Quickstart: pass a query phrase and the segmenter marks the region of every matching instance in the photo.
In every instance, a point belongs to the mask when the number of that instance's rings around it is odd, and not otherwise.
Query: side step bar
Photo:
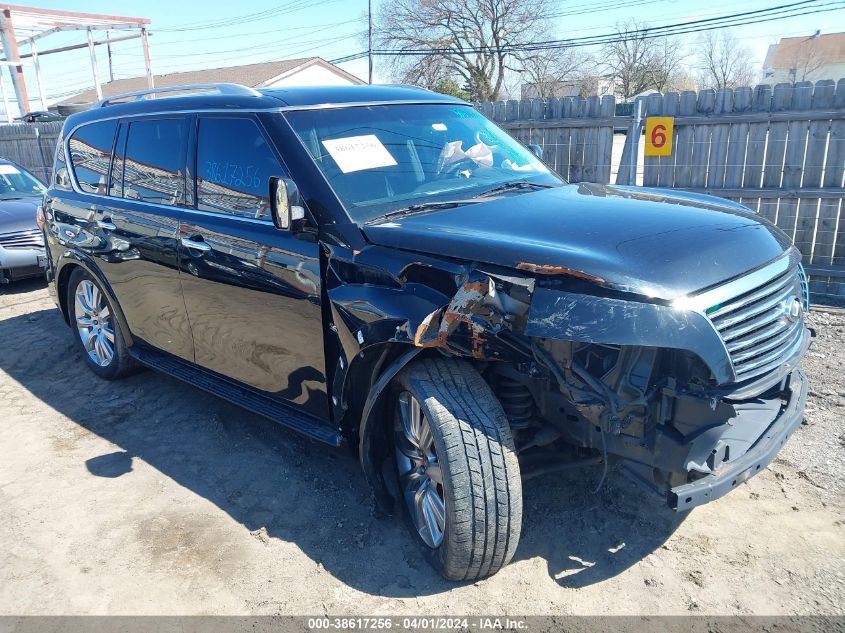
[[[190,384],[321,442],[339,448],[344,442],[343,436],[330,428],[318,418],[296,410],[289,406],[234,383],[227,379],[197,367],[168,354],[146,348],[134,347],[129,350],[131,355],[142,364]]]

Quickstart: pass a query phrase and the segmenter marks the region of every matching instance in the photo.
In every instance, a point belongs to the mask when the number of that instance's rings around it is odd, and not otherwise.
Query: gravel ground
[[[845,312],[813,312],[809,320],[819,333],[805,366],[813,383],[806,420],[770,468],[726,497],[684,515],[672,514],[662,502],[614,471],[600,493],[592,494],[598,471],[541,477],[526,484],[524,534],[513,563],[493,578],[461,585],[444,581],[428,567],[398,521],[377,517],[358,464],[344,453],[333,452],[193,388],[148,371],[116,383],[101,382],[86,369],[45,289],[37,284],[20,284],[0,290],[0,579],[0,614],[611,614],[843,614],[845,610],[845,499],[840,473],[845,450],[842,416],[845,411]]]

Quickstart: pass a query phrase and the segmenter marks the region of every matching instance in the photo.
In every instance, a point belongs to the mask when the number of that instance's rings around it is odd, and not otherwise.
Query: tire
[[[393,386],[394,415],[393,420],[394,461],[406,519],[430,562],[445,578],[453,580],[475,580],[494,574],[511,560],[518,544],[521,529],[522,495],[519,466],[508,422],[500,403],[480,374],[467,362],[445,359],[424,359],[413,362],[396,377]],[[413,422],[415,407],[413,399],[418,403],[417,423]],[[426,423],[430,431],[430,439],[425,431]],[[419,436],[413,441],[415,428]]]
[[[108,380],[116,380],[129,374],[137,367],[128,350],[120,328],[115,317],[116,311],[114,304],[99,282],[84,269],[78,268],[71,273],[68,285],[67,301],[69,321],[77,344],[88,367],[101,378]],[[94,332],[102,332],[103,347],[96,349],[97,345],[92,345],[95,349],[86,346],[86,341],[83,337],[82,323],[88,324],[93,321],[85,307],[90,308],[102,307],[97,313]],[[91,290],[97,306],[91,306],[90,293],[87,302],[77,301],[77,292],[84,294],[86,290]],[[107,360],[106,355],[99,353],[104,349],[111,350],[111,356]],[[97,334],[87,337],[89,342],[95,341]],[[104,312],[102,308],[108,308],[108,313]]]

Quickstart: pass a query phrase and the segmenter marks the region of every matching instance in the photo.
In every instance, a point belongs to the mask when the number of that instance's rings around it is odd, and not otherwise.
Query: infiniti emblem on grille
[[[798,320],[801,315],[803,308],[801,301],[792,295],[781,303],[781,307],[782,313],[786,320],[790,322],[794,322]]]

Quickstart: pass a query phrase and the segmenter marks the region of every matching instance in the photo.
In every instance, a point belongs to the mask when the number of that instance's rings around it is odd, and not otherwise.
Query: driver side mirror
[[[305,210],[302,205],[298,189],[291,179],[279,177],[271,177],[269,181],[271,214],[276,227],[283,230],[290,230],[294,222],[305,219]]]
[[[529,144],[528,147],[529,149],[538,159],[543,160],[544,156],[544,152],[542,147],[538,144]]]

